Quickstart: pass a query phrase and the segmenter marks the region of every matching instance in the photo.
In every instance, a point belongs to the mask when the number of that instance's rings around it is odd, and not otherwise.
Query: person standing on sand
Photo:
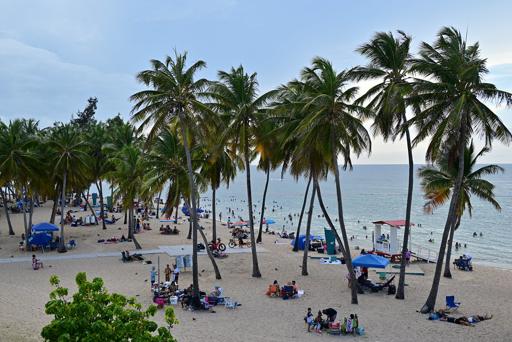
[[[411,253],[410,250],[406,250],[405,255],[406,266],[409,266],[411,257]]]
[[[150,278],[152,288],[153,286],[156,281],[156,277],[157,273],[154,266],[153,266],[150,272]]]
[[[172,271],[169,265],[170,264],[167,264],[165,270],[164,269],[165,276],[165,280],[166,282],[170,282],[170,279]]]
[[[173,275],[173,280],[176,284],[177,286],[178,284],[178,282],[180,270],[178,266],[176,264],[172,266],[174,267]]]

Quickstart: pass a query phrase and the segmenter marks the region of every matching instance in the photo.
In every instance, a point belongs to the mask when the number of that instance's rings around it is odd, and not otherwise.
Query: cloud
[[[8,38],[0,38],[0,98],[2,119],[11,119],[17,117],[33,117],[39,119],[42,125],[49,125],[56,121],[64,121],[69,119],[72,114],[83,108],[88,97],[95,96],[99,98],[98,111],[98,117],[103,119],[119,112],[126,114],[130,108],[128,96],[136,90],[134,75],[104,72],[86,65],[75,64],[67,62],[51,51],[31,46],[17,40]]]

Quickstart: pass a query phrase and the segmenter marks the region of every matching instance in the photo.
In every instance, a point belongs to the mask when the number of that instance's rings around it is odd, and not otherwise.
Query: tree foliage
[[[77,273],[76,280],[78,291],[70,298],[68,289],[61,286],[59,278],[55,275],[50,278],[50,282],[55,288],[50,294],[50,300],[45,306],[45,312],[54,317],[52,321],[42,329],[41,336],[47,341],[141,341],[170,342],[175,341],[168,328],[160,327],[154,322],[149,319],[155,315],[157,308],[153,305],[143,311],[141,304],[137,303],[134,298],[128,298],[123,295],[115,293],[110,293],[105,289],[103,280],[98,278],[88,281],[85,272]],[[172,307],[166,307],[165,318],[169,328],[178,323]]]

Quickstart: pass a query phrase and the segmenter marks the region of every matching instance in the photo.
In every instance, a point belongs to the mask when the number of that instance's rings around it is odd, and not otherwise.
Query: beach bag
[[[363,336],[365,333],[365,329],[362,327],[358,327],[356,331],[359,336]]]
[[[389,284],[388,291],[388,295],[392,295],[396,294],[396,286],[391,284],[390,286]]]

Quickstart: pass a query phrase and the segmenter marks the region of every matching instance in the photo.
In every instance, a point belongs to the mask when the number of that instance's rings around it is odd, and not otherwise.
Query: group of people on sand
[[[482,315],[475,315],[455,317],[448,314],[450,313],[443,309],[440,309],[432,313],[431,313],[428,319],[431,320],[437,320],[467,326],[473,326],[477,323],[486,320],[492,319],[494,317],[488,314]]]
[[[163,224],[162,224],[159,230],[160,230],[160,233],[166,235],[175,235],[179,234],[179,230],[178,230],[175,225],[174,228],[172,228],[168,225],[165,226],[165,228]]]
[[[270,284],[267,290],[266,295],[270,297],[280,297],[284,299],[295,298],[299,295],[299,288],[295,280],[290,281],[285,285],[281,287],[278,281],[274,279],[274,283]]]
[[[308,308],[304,320],[306,324],[308,332],[312,331],[319,333],[325,332],[333,334],[344,334],[342,335],[351,334],[355,335],[358,334],[362,334],[364,330],[360,326],[357,314],[351,314],[343,319],[343,321],[336,321],[337,312],[334,308],[329,308],[319,311],[315,317],[311,308]]]

